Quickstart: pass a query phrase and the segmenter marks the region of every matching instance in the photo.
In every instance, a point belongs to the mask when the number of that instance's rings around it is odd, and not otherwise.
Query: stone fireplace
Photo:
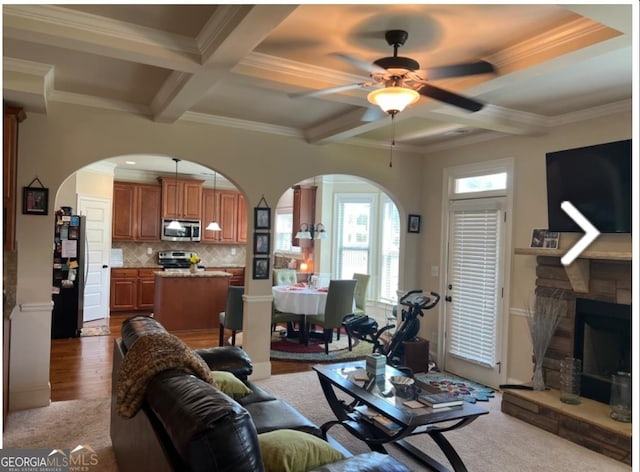
[[[574,264],[583,261],[587,263],[588,280],[581,284],[572,281],[572,269],[565,268],[557,257],[537,256],[537,269],[536,292],[541,295],[549,295],[561,289],[563,298],[568,299],[567,312],[563,318],[552,340],[543,362],[546,384],[552,388],[559,388],[559,368],[560,360],[566,357],[577,357],[582,359],[586,374],[583,378],[584,396],[608,404],[609,397],[610,375],[618,369],[630,369],[631,317],[631,261],[590,259],[577,260]],[[601,346],[599,350],[594,349],[596,345]]]
[[[610,418],[608,402],[610,390],[610,374],[616,370],[631,370],[631,253],[587,251],[569,266],[563,266],[560,261],[564,251],[532,248],[516,249],[516,254],[536,256],[536,293],[543,296],[556,296],[567,300],[565,313],[547,351],[543,364],[546,385],[551,388],[545,391],[503,390],[501,411],[559,436],[630,465],[632,458],[631,436],[632,432],[631,424],[618,422]],[[578,357],[583,359],[582,399],[580,405],[567,405],[559,400],[559,362],[566,357]]]

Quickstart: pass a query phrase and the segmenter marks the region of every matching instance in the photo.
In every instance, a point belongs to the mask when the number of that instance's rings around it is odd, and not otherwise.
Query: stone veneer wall
[[[157,265],[158,251],[171,250],[180,250],[197,252],[201,259],[201,264],[207,267],[244,267],[246,263],[246,245],[240,245],[214,244],[171,242],[166,241],[158,242],[125,242],[113,241],[112,248],[121,248],[123,252],[124,267],[153,267]],[[148,248],[151,248],[151,255],[147,254]]]
[[[544,360],[545,382],[549,387],[559,389],[559,363],[562,358],[573,356],[574,351],[575,299],[580,298],[623,304],[631,304],[632,300],[631,280],[631,261],[598,260],[590,259],[588,293],[575,292],[559,257],[537,256],[536,293],[540,295],[548,295],[557,290],[562,290],[562,297],[568,299],[567,312],[556,331]]]

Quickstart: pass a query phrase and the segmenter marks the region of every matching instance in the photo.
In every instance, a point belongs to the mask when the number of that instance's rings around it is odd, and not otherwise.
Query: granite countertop
[[[183,278],[188,277],[232,277],[232,274],[226,272],[218,271],[207,271],[202,270],[195,272],[187,272],[159,271],[155,273],[157,276],[164,277],[179,277]]]

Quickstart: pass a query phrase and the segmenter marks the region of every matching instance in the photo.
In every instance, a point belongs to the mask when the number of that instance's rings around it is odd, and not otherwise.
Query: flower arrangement
[[[192,254],[189,259],[190,264],[194,265],[199,263],[201,259],[200,258],[199,256],[193,253]]]

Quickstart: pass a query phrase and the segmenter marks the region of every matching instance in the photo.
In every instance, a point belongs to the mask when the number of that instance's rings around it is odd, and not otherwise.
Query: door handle
[[[108,265],[104,264],[102,266],[103,270],[104,269],[108,268]]]
[[[446,302],[450,302],[452,301],[452,297],[450,296],[446,296],[445,299]]]

